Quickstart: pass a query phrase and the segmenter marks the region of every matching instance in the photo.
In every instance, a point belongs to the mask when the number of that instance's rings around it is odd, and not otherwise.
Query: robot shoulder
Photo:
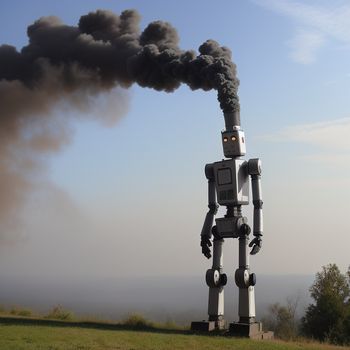
[[[214,164],[210,163],[211,164],[206,164],[205,167],[205,175],[208,180],[213,180],[215,178],[214,169]]]
[[[248,162],[248,173],[251,175],[261,175],[262,170],[261,165],[261,160],[258,158],[253,158],[255,159],[250,159]]]

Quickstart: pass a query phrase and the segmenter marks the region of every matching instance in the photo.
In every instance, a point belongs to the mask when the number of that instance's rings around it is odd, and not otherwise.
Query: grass
[[[57,305],[44,315],[39,314],[27,308],[12,306],[9,310],[0,305],[0,350],[111,350],[178,350],[182,349],[199,350],[219,349],[242,350],[251,350],[255,349],[270,350],[350,350],[350,347],[340,347],[303,340],[291,342],[287,342],[275,340],[271,341],[255,341],[247,339],[234,338],[223,336],[192,334],[189,330],[179,326],[170,321],[163,324],[153,322],[138,314],[130,314],[118,324],[100,320],[95,318],[81,319],[74,317],[73,313]]]
[[[26,324],[20,324],[26,320],[17,317],[4,322],[5,318],[0,318],[0,349],[9,350],[115,350],[188,350],[207,350],[211,349],[234,350],[321,350],[350,349],[350,348],[322,345],[318,343],[297,342],[291,343],[279,341],[257,341],[219,336],[195,335],[185,331],[158,329],[151,329],[144,331],[133,329],[127,329],[127,325],[114,325],[115,329],[110,331],[112,324],[88,324],[60,321],[38,320],[47,323],[46,325],[35,324],[35,320],[27,319]],[[105,327],[108,329],[96,329]]]

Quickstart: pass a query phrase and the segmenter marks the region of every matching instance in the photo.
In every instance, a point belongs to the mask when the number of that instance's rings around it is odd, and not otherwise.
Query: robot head
[[[225,157],[229,158],[233,158],[242,156],[246,154],[246,149],[244,132],[243,131],[238,129],[233,129],[235,130],[230,130],[222,131],[222,137],[223,149]]]

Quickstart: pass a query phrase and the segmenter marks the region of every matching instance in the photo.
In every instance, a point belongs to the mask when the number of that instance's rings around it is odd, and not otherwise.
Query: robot
[[[248,244],[251,249],[250,254],[254,255],[258,253],[262,247],[263,223],[261,183],[261,161],[257,158],[246,161],[243,157],[246,153],[246,142],[243,130],[240,127],[240,121],[239,110],[230,112],[224,112],[225,122],[225,129],[222,133],[223,154],[227,159],[205,165],[205,174],[208,181],[208,209],[201,233],[201,246],[203,255],[210,260],[212,246],[212,268],[206,271],[206,282],[209,288],[208,312],[209,320],[201,322],[192,322],[191,326],[192,330],[209,331],[226,329],[226,322],[224,318],[224,287],[227,282],[227,276],[223,271],[223,255],[222,250],[225,238],[239,238],[239,266],[235,273],[235,282],[239,289],[239,322],[229,324],[229,332],[241,336],[258,337],[262,334],[262,327],[261,323],[256,322],[254,286],[256,282],[256,275],[250,272],[249,261],[249,251]],[[252,187],[252,200],[254,207],[253,233],[254,237],[249,244],[249,235],[251,231],[246,217],[242,216],[242,205],[249,205],[249,182],[250,178]],[[226,215],[222,218],[216,218],[214,227],[213,222],[219,206],[226,206]]]

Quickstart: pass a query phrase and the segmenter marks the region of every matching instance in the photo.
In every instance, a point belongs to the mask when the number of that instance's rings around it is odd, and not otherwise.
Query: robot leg
[[[207,270],[206,277],[206,282],[209,287],[208,310],[209,322],[215,322],[215,329],[225,329],[224,310],[224,286],[227,282],[227,278],[226,274],[223,274],[223,253],[222,249],[224,240],[215,238],[213,242],[213,260],[211,269]]]
[[[239,238],[239,267],[235,273],[235,280],[236,284],[239,288],[239,323],[251,323],[255,322],[255,301],[254,286],[256,282],[256,278],[254,273],[250,274],[249,265],[249,255],[248,248],[249,236],[246,234],[242,234]]]
[[[255,299],[254,286],[256,282],[256,277],[254,273],[250,273],[249,264],[249,251],[248,249],[249,233],[242,233],[239,238],[239,267],[235,273],[235,280],[236,284],[239,288],[239,321],[235,323],[230,323],[230,334],[241,336],[247,336],[252,338],[261,339],[262,333],[262,323],[256,322],[255,315]]]

